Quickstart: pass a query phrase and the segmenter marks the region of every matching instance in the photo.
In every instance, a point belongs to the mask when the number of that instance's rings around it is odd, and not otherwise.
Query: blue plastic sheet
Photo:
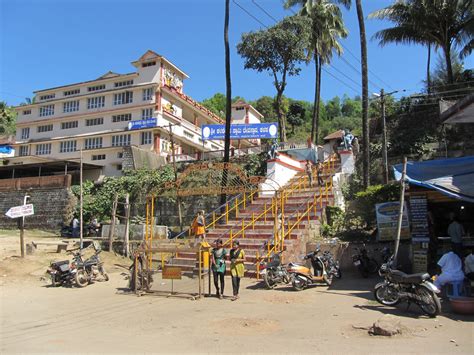
[[[474,203],[474,156],[468,156],[466,157],[434,160],[419,162],[407,162],[407,181],[412,184],[436,190],[450,197]],[[398,164],[394,166],[394,173],[397,180],[401,179],[403,164]]]

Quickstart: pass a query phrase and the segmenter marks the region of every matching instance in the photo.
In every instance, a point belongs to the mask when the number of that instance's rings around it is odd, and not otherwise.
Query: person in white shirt
[[[450,251],[442,256],[438,262],[438,264],[441,268],[441,273],[434,282],[435,286],[439,288],[450,282],[458,281],[462,281],[464,278],[464,274],[462,270],[462,262],[458,255],[452,251]]]
[[[471,280],[474,280],[474,255],[471,250],[470,254],[469,254],[465,257],[464,264],[464,272],[467,278]]]

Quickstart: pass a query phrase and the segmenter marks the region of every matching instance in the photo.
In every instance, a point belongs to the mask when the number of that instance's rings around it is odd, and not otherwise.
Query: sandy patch
[[[220,320],[214,321],[210,323],[212,330],[216,333],[230,335],[243,335],[268,334],[275,333],[281,329],[279,321],[270,319],[262,318],[252,318],[245,317],[241,318],[227,318]]]

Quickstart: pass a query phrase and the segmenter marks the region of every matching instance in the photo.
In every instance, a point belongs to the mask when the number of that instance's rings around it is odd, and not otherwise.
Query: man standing
[[[321,176],[323,168],[323,167],[320,161],[318,160],[316,167],[317,177],[318,181],[318,185],[321,186],[323,185],[323,180]]]
[[[80,228],[79,221],[77,217],[78,216],[74,216],[72,223],[72,237],[74,238],[78,238],[80,233]]]
[[[451,221],[451,223],[449,224],[447,232],[451,240],[452,246],[453,251],[459,256],[461,256],[462,244],[462,238],[464,235],[464,231],[463,227],[459,222],[455,213],[451,212],[449,216]]]
[[[309,186],[312,187],[313,187],[313,177],[312,166],[309,160],[308,159],[305,168],[305,170],[308,176],[309,182]]]
[[[245,255],[244,251],[240,248],[240,244],[238,240],[233,243],[233,247],[230,252],[231,266],[231,272],[233,291],[233,300],[239,299],[240,279],[244,276],[245,270],[244,261],[245,263]]]

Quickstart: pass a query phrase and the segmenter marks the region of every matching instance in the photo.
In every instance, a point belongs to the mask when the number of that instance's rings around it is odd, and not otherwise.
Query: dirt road
[[[345,276],[329,288],[321,287],[295,292],[283,287],[271,291],[261,288],[254,281],[246,280],[242,283],[241,299],[232,303],[229,299],[206,298],[195,300],[123,294],[127,283],[119,268],[108,267],[112,272],[110,282],[99,282],[83,288],[52,288],[38,275],[12,277],[4,273],[7,265],[12,269],[17,261],[10,258],[0,262],[1,322],[1,353],[186,353],[429,353],[474,353],[473,319],[446,313],[436,319],[425,318],[414,305],[408,312],[405,305],[394,308],[382,307],[373,301],[371,290],[377,279],[365,280],[352,276]],[[385,314],[395,314],[405,327],[404,334],[390,338],[370,336],[365,328]],[[155,280],[155,284],[166,289],[170,287],[169,281]],[[176,282],[176,289],[195,286]],[[226,294],[231,295],[231,281],[227,279]]]

